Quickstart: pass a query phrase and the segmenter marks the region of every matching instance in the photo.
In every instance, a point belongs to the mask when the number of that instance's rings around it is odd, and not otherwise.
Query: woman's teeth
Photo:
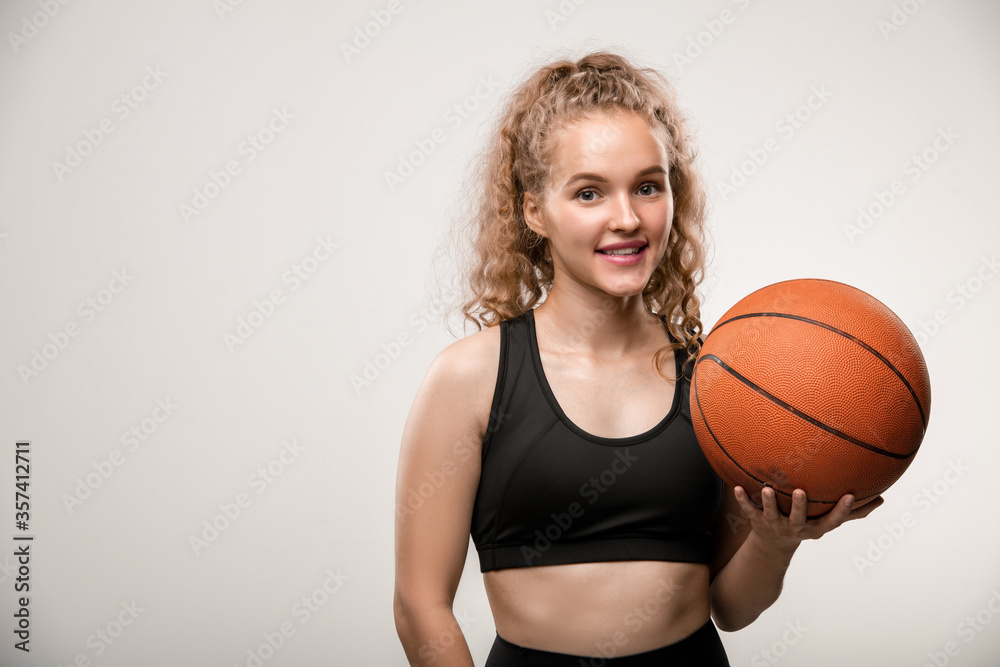
[[[609,250],[599,250],[602,254],[617,255],[627,255],[636,254],[640,252],[644,246],[639,246],[641,247],[624,248]]]

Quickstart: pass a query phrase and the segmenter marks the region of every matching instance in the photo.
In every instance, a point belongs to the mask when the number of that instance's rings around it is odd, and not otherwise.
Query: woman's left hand
[[[761,541],[777,551],[793,552],[803,540],[819,538],[847,521],[864,518],[884,502],[880,495],[860,507],[852,509],[854,498],[851,494],[844,495],[830,512],[818,517],[806,518],[807,496],[803,489],[794,489],[792,496],[792,506],[789,516],[784,516],[778,509],[774,489],[766,486],[761,493],[762,510],[756,506],[742,487],[738,486],[733,489],[736,499],[746,517],[750,520],[753,534]]]

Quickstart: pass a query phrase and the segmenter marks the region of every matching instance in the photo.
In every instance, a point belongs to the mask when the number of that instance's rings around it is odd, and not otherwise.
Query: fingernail
[[[852,507],[855,499],[853,495],[849,494],[848,495],[848,499],[846,505],[848,508]]]

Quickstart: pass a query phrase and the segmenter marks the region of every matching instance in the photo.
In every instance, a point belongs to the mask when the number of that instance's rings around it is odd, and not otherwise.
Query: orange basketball
[[[780,510],[790,512],[792,490],[800,487],[808,494],[808,517],[827,513],[846,492],[854,495],[856,508],[881,494],[898,479],[911,462],[925,434],[930,408],[930,382],[925,362],[913,335],[893,312],[867,293],[842,283],[812,278],[779,282],[751,293],[725,313],[707,336],[696,361],[690,397],[691,416],[698,441],[712,467],[729,486],[742,486],[759,506],[761,489],[769,483],[775,490]]]

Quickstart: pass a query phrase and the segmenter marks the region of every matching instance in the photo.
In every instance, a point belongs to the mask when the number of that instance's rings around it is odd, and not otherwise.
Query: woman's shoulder
[[[485,328],[455,341],[451,343],[440,352],[435,362],[439,361],[448,368],[451,373],[459,375],[469,375],[476,376],[489,367],[495,365],[499,357],[500,347],[500,325],[496,324]]]
[[[439,390],[451,393],[475,415],[480,429],[484,434],[489,420],[489,415],[499,371],[500,343],[500,327],[498,323],[451,343],[437,354],[427,374],[436,377],[435,384]]]

